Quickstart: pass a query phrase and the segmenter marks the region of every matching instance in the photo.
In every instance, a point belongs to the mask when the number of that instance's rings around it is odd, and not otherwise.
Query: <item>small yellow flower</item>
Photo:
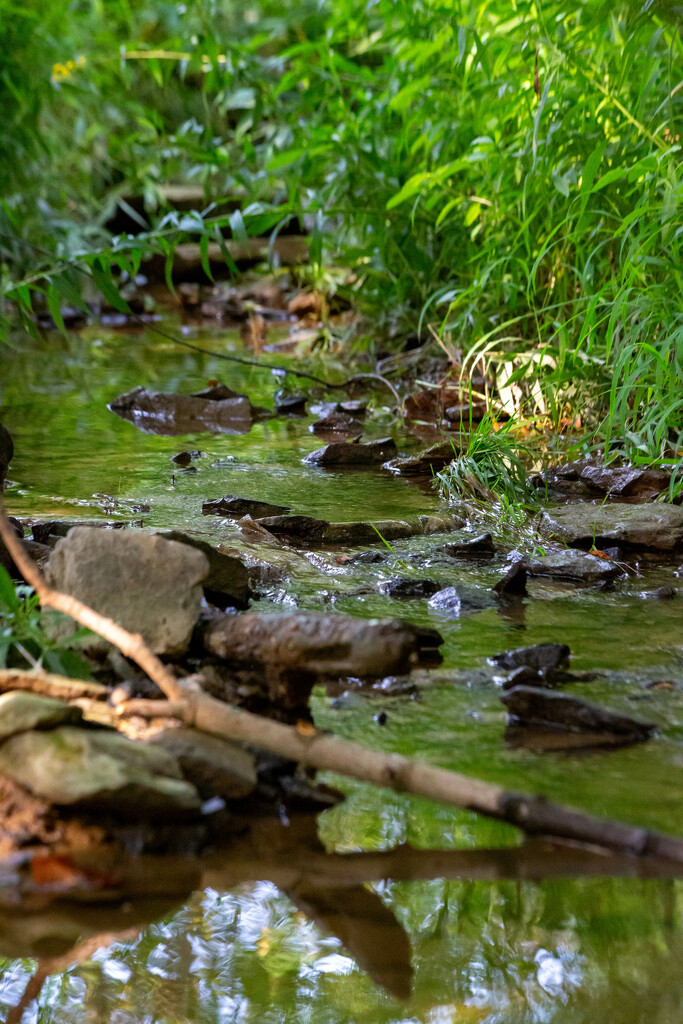
[[[86,59],[82,54],[74,59],[67,60],[66,63],[58,62],[53,65],[52,69],[51,82],[58,85],[63,81],[71,77],[76,68],[82,68],[86,63]]]

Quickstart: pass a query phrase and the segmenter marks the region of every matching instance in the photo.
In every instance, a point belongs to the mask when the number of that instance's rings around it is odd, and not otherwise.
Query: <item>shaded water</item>
[[[414,973],[411,997],[401,1002],[370,979],[382,979],[361,956],[340,915],[326,915],[348,947],[313,922],[315,908],[257,860],[238,887],[201,889],[181,909],[159,908],[139,937],[89,953],[82,962],[49,977],[24,1020],[63,1021],[326,1021],[525,1022],[676,1022],[683,1004],[683,884],[676,880],[601,879],[480,881],[451,878],[372,882],[362,891],[355,926],[363,928],[362,893],[376,894],[375,916],[384,904],[408,933]],[[276,611],[294,597],[300,606],[367,616],[396,615],[439,628],[445,637],[443,667],[462,670],[457,684],[436,669],[431,684],[407,696],[314,695],[316,724],[372,746],[395,750],[642,825],[683,834],[683,614],[678,603],[642,599],[646,588],[675,581],[672,568],[656,569],[602,593],[540,583],[513,616],[490,611],[455,622],[444,621],[422,601],[398,602],[374,593],[352,594],[395,573],[488,585],[501,569],[440,563],[437,537],[397,542],[386,563],[348,568],[329,555],[314,560],[284,555],[290,579],[272,584],[260,606]],[[268,407],[282,378],[187,352],[143,333],[125,337],[90,328],[67,342],[56,336],[0,351],[1,419],[14,435],[16,451],[7,498],[12,513],[44,518],[133,519],[151,527],[189,528],[236,547],[254,561],[268,561],[276,551],[245,543],[230,522],[201,515],[201,501],[230,493],[287,504],[297,511],[336,520],[396,518],[447,509],[435,493],[377,473],[331,473],[301,466],[301,457],[322,443],[307,430],[311,420],[277,419],[258,424],[246,435],[163,437],[143,433],[106,410],[107,401],[138,384],[190,393],[215,376]],[[656,740],[605,754],[543,755],[507,748],[498,689],[478,672],[486,657],[502,649],[550,640],[571,645],[574,668],[600,670],[601,677],[572,691],[662,726]],[[517,833],[493,822],[334,778],[350,794],[346,803],[320,817],[319,835],[330,851],[385,850],[404,842],[418,848],[471,849],[517,843]],[[0,1006],[15,1004],[35,966],[34,956],[59,956],[98,927],[56,916],[51,940],[31,943],[31,917],[14,920],[10,910],[0,927],[0,954],[7,956],[0,984]],[[368,434],[378,438],[393,429],[378,392]],[[182,449],[202,449],[196,473],[175,469],[169,458]],[[374,940],[370,919],[365,929],[379,959],[401,937],[389,927]],[[212,336],[211,346],[242,351],[235,336]],[[649,691],[645,685],[658,678],[677,682],[675,690]],[[396,432],[401,451],[418,449],[416,440]],[[124,928],[102,913],[100,932]],[[386,726],[375,721],[378,710],[387,711]]]

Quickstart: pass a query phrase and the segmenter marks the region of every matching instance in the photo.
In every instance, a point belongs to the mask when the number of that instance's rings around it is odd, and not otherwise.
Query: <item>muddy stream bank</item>
[[[252,571],[253,612],[338,612],[366,619],[398,618],[442,634],[441,664],[369,687],[315,688],[311,705],[315,724],[370,747],[396,751],[631,823],[683,836],[683,584],[676,559],[633,557],[631,570],[605,586],[532,575],[527,595],[510,601],[488,597],[509,566],[508,554],[518,540],[529,548],[529,527],[507,523],[488,557],[452,556],[443,546],[467,542],[492,525],[468,523],[457,529],[360,544],[297,543],[290,547],[243,529],[236,520],[202,512],[202,504],[229,494],[264,501],[331,523],[397,521],[457,515],[429,484],[370,468],[334,470],[301,461],[328,441],[309,429],[317,415],[265,418],[239,433],[165,435],[146,432],[106,408],[117,397],[140,385],[155,391],[191,393],[217,378],[269,409],[283,378],[180,350],[142,331],[128,336],[89,327],[66,341],[55,334],[0,353],[2,416],[16,443],[5,499],[12,514],[26,519],[125,522],[159,530],[183,530],[235,551]],[[670,1023],[682,1001],[683,887],[678,879],[594,878],[595,863],[551,869],[541,848],[517,864],[495,855],[458,861],[456,852],[517,845],[517,832],[481,818],[330,777],[348,799],[315,819],[289,816],[252,826],[236,840],[234,853],[198,869],[183,860],[139,870],[127,907],[49,906],[42,897],[18,915],[9,898],[0,905],[1,1004],[15,1006],[40,958],[52,967],[39,995],[40,1020],[352,1021],[641,1022]],[[576,678],[564,692],[656,726],[652,739],[616,749],[541,750],[508,732],[500,685],[506,674],[487,661],[499,652],[546,642],[568,644]],[[416,454],[426,447],[390,415],[391,396],[380,390],[371,392],[362,441],[393,437],[401,454]],[[431,855],[352,867],[322,862],[323,853],[389,852],[404,843],[418,851],[453,851],[453,861]],[[449,587],[461,588],[471,606],[455,616],[432,597]],[[167,891],[145,901],[145,870],[168,873]],[[237,334],[196,336],[244,353]],[[410,580],[434,584],[423,596],[410,596]],[[69,963],[67,952],[85,942],[93,946]],[[185,466],[170,460],[185,450],[196,453]],[[319,372],[331,375],[330,360],[320,360]],[[614,874],[638,875],[628,863]],[[309,406],[326,397],[313,388]]]

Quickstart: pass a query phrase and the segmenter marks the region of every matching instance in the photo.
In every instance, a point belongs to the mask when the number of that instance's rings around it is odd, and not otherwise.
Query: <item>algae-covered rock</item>
[[[36,796],[56,805],[86,807],[91,810],[114,811],[130,819],[164,815],[173,812],[194,812],[199,810],[200,800],[195,788],[183,779],[177,761],[159,747],[134,742],[114,731],[82,728],[66,725],[48,731],[32,731],[13,736],[0,745],[0,773],[11,778]]]
[[[615,503],[600,505],[581,503],[573,503],[541,513],[538,530],[544,536],[558,539],[572,547],[587,548],[616,544],[635,549],[650,549],[660,551],[673,551],[683,548],[683,507],[660,503],[638,504]]]
[[[41,696],[26,691],[11,691],[0,696],[0,742],[16,734],[34,729],[49,729],[62,724],[76,724],[83,718],[81,709],[53,698]]]

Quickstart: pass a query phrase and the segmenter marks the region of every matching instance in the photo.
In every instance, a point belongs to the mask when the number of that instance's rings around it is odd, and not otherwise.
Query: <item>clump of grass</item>
[[[504,506],[508,508],[524,501],[530,495],[527,474],[520,456],[525,449],[516,435],[517,423],[512,419],[499,426],[488,412],[469,437],[467,449],[436,475],[438,486],[444,496],[450,499],[457,497],[473,498],[500,504],[502,498]]]

